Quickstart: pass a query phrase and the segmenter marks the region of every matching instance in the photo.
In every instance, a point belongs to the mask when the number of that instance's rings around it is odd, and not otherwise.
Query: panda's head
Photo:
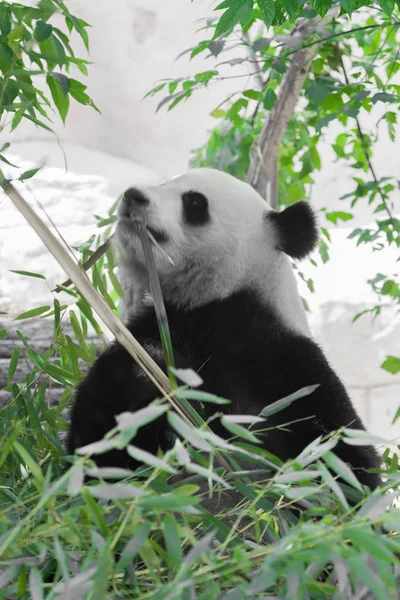
[[[299,202],[280,212],[273,211],[259,195],[248,185],[225,173],[211,169],[194,169],[157,187],[145,188],[131,188],[126,191],[119,207],[119,220],[116,233],[116,244],[124,283],[131,278],[133,284],[144,268],[144,258],[134,219],[141,217],[163,251],[153,247],[164,295],[168,301],[184,306],[193,307],[211,300],[226,298],[235,291],[248,287],[258,292],[267,300],[283,294],[293,276],[287,256],[300,260],[313,250],[317,240],[317,229],[314,215],[307,202]]]

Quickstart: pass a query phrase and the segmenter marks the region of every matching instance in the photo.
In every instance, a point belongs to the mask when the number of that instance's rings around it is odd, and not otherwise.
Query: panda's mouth
[[[167,234],[162,230],[158,230],[153,228],[146,224],[146,228],[149,233],[153,236],[156,241],[157,242],[161,244],[167,242],[168,238]]]
[[[160,244],[168,242],[168,237],[165,231],[153,227],[146,224],[146,228],[148,232],[149,232],[156,242]],[[131,234],[132,232],[136,233],[135,221],[125,217],[119,218],[119,225],[124,229]]]

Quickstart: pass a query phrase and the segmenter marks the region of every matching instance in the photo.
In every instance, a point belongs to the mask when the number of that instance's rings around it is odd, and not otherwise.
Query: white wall
[[[179,53],[195,44],[203,35],[194,33],[201,25],[195,22],[210,13],[209,2],[202,0],[191,2],[187,0],[70,0],[68,5],[71,11],[94,26],[89,30],[91,43],[90,59],[95,63],[89,68],[88,91],[102,111],[101,115],[72,101],[66,129],[57,118],[57,130],[62,140],[79,143],[98,150],[133,160],[167,176],[171,176],[185,169],[191,149],[203,143],[214,120],[208,115],[232,85],[213,86],[211,93],[200,91],[193,100],[168,113],[165,108],[156,114],[156,108],[163,96],[143,100],[144,95],[161,79],[184,76],[210,68],[210,62],[200,57],[189,63],[187,55],[174,62]],[[27,123],[18,129],[14,138],[21,140],[47,138],[46,134]],[[86,51],[79,37],[75,35],[74,46],[81,57],[86,58]],[[78,73],[78,78],[83,81],[84,77]]]
[[[61,140],[76,143],[134,161],[150,168],[164,176],[174,175],[185,169],[192,149],[202,144],[215,121],[209,114],[230,92],[247,83],[247,78],[226,80],[196,94],[169,113],[164,107],[156,114],[155,109],[163,94],[143,100],[143,96],[162,78],[187,76],[214,67],[215,60],[201,55],[189,63],[188,54],[175,61],[178,54],[203,39],[204,33],[195,31],[202,25],[197,21],[212,13],[209,0],[146,0],[69,0],[70,10],[90,23],[93,27],[89,30],[91,43],[90,59],[94,63],[90,68],[87,80],[78,72],[78,78],[88,83],[88,91],[102,111],[101,115],[72,101],[66,128],[56,119],[55,124]],[[317,206],[337,207],[338,198],[349,191],[349,183],[352,173],[351,168],[335,163],[330,143],[341,129],[337,124],[332,124],[327,133],[327,140],[321,151],[323,166],[322,172],[317,175],[312,197]],[[383,122],[380,127],[380,139],[374,161],[378,176],[400,175],[400,147],[390,143]],[[47,139],[47,134],[27,122],[15,132],[14,140]],[[378,104],[371,114],[362,116],[363,128],[372,128],[384,110],[384,105]],[[369,220],[371,213],[368,207],[360,205],[355,225]],[[244,66],[225,67],[222,72],[226,75],[238,75],[248,72]],[[77,35],[72,42],[79,56],[86,57],[86,51]],[[218,61],[227,60],[225,55]],[[347,203],[340,205],[346,210]]]

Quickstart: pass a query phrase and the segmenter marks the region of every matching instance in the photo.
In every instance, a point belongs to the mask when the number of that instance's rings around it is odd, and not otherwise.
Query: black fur
[[[183,221],[186,225],[197,226],[202,226],[208,223],[210,219],[210,216],[208,208],[208,200],[202,193],[194,191],[189,191],[182,194],[183,214]]]
[[[204,382],[203,389],[231,400],[226,410],[234,414],[257,414],[267,405],[305,386],[319,383],[320,387],[310,395],[298,400],[281,412],[268,419],[268,427],[306,417],[312,418],[290,426],[291,432],[276,430],[265,435],[263,442],[266,448],[284,460],[298,455],[306,445],[319,436],[344,426],[363,429],[362,423],[354,409],[343,385],[328,363],[322,351],[314,341],[288,329],[272,309],[265,308],[250,291],[242,291],[223,301],[216,301],[189,311],[166,305],[177,367],[190,367],[198,371]],[[146,405],[160,394],[122,347],[115,342],[97,360],[79,389],[73,406],[67,452],[72,454],[76,448],[100,439],[115,425],[114,415],[124,411],[134,411]],[[360,481],[373,489],[380,481],[378,474],[368,473],[366,469],[379,467],[379,457],[372,447],[349,446],[341,442],[337,448],[337,455],[352,465]],[[161,367],[165,369],[154,309],[148,306],[130,325],[129,329]],[[133,443],[155,454],[159,446],[166,450],[168,446],[165,420],[161,419],[140,429]],[[96,458],[98,465],[128,466],[130,460],[125,453],[115,451]],[[211,404],[206,406],[214,412]],[[218,429],[219,434],[227,434]]]
[[[318,229],[315,214],[307,201],[300,201],[288,207],[281,212],[271,212],[267,213],[267,218],[273,222],[277,230],[278,244],[278,249],[295,259],[302,259],[308,255],[315,247],[318,241]]]

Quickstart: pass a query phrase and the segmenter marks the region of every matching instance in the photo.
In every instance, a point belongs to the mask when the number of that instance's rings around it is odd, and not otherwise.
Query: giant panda
[[[269,432],[262,435],[263,447],[282,460],[294,458],[312,441],[344,426],[359,429],[364,428],[341,381],[312,337],[298,290],[290,259],[303,259],[315,248],[318,238],[316,218],[308,202],[298,202],[279,212],[272,210],[250,186],[225,173],[210,169],[194,169],[157,187],[128,189],[120,202],[115,239],[121,276],[126,286],[146,286],[146,273],[143,252],[133,219],[142,218],[158,244],[154,253],[169,322],[176,366],[196,370],[203,381],[203,390],[231,400],[227,410],[233,414],[258,415],[264,407],[306,386],[320,384],[315,391],[268,419]],[[68,450],[71,455],[79,447],[101,439],[116,424],[115,415],[140,409],[159,396],[159,392],[120,344],[113,343],[97,359],[78,389],[71,413]],[[161,368],[165,368],[154,306],[145,298],[126,326]],[[361,483],[373,489],[380,483],[379,474],[367,470],[380,468],[378,454],[372,446],[349,446],[340,441],[335,450],[340,458],[350,464]],[[160,448],[167,449],[171,443],[166,420],[160,419],[139,429],[133,444],[153,454]],[[125,451],[113,450],[95,457],[98,466],[132,466],[132,461]],[[215,427],[220,435],[229,435],[215,419]],[[283,423],[293,423],[285,428],[272,428]]]

